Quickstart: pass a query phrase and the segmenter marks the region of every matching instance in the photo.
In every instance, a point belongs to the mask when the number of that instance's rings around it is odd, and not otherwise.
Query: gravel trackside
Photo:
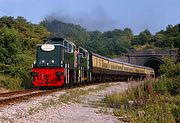
[[[96,103],[105,97],[106,95],[111,94],[115,92],[122,92],[126,90],[130,87],[139,84],[136,82],[131,83],[119,82],[113,82],[108,84],[106,83],[101,84],[97,85],[93,85],[85,87],[81,87],[77,89],[79,89],[85,90],[89,92],[88,93],[83,95],[80,95],[80,102],[58,103],[57,102],[60,96],[64,94],[68,94],[69,92],[65,90],[66,91],[60,91],[49,95],[45,95],[40,97],[33,98],[27,101],[20,103],[0,108],[0,123],[54,123],[120,123],[123,121],[119,121],[112,113],[104,113],[100,111],[102,107],[94,104]],[[76,88],[72,90],[76,90],[77,88]]]

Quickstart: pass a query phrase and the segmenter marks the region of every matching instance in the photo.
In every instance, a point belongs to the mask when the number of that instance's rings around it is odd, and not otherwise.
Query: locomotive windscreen
[[[38,67],[57,67],[61,66],[62,61],[64,61],[64,48],[61,46],[54,45],[50,45],[45,47],[42,46],[44,45],[39,45],[41,46],[37,46],[36,60],[37,66]]]

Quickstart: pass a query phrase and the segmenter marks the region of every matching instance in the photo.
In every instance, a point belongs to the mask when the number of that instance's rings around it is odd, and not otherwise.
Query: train
[[[98,82],[119,81],[124,81],[132,79],[145,79],[154,78],[155,74],[153,69],[149,67],[141,66],[115,60],[102,56],[87,50],[84,48],[76,45],[70,41],[60,37],[53,37],[43,44],[36,44],[36,59],[32,66],[31,75],[33,79],[32,84],[39,87],[50,87],[54,86],[59,87],[66,85],[70,86],[78,84],[94,82]]]

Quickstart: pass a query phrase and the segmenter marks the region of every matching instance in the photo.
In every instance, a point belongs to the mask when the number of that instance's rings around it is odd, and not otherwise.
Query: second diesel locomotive
[[[109,81],[113,81],[126,80],[130,78],[136,79],[145,78],[150,78],[154,77],[154,70],[151,68],[127,63],[113,60],[88,51],[85,49],[76,45],[73,43],[62,38],[52,38],[52,39],[48,41],[44,44],[38,44],[36,47],[36,61],[33,63],[31,75],[33,76],[33,85],[41,87],[46,86],[55,86],[70,85],[87,82]]]

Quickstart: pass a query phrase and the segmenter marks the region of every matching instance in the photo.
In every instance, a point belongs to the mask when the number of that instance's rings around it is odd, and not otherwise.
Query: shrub
[[[164,64],[160,65],[160,67],[159,72],[162,73],[160,74],[165,76],[168,77],[175,77],[180,76],[180,63],[176,63],[175,65],[174,61],[175,60],[169,57],[164,57],[163,60],[164,58],[163,62],[164,60]]]
[[[0,75],[0,85],[1,87],[5,87],[5,88],[13,90],[17,90],[21,89],[21,85],[22,83],[21,79],[17,77],[18,78],[14,77],[13,78],[9,76]]]
[[[179,94],[180,84],[180,76],[178,76],[174,78],[161,77],[163,78],[157,80],[153,85],[153,89],[157,92],[163,93],[166,92],[171,93],[169,94],[174,95]]]

